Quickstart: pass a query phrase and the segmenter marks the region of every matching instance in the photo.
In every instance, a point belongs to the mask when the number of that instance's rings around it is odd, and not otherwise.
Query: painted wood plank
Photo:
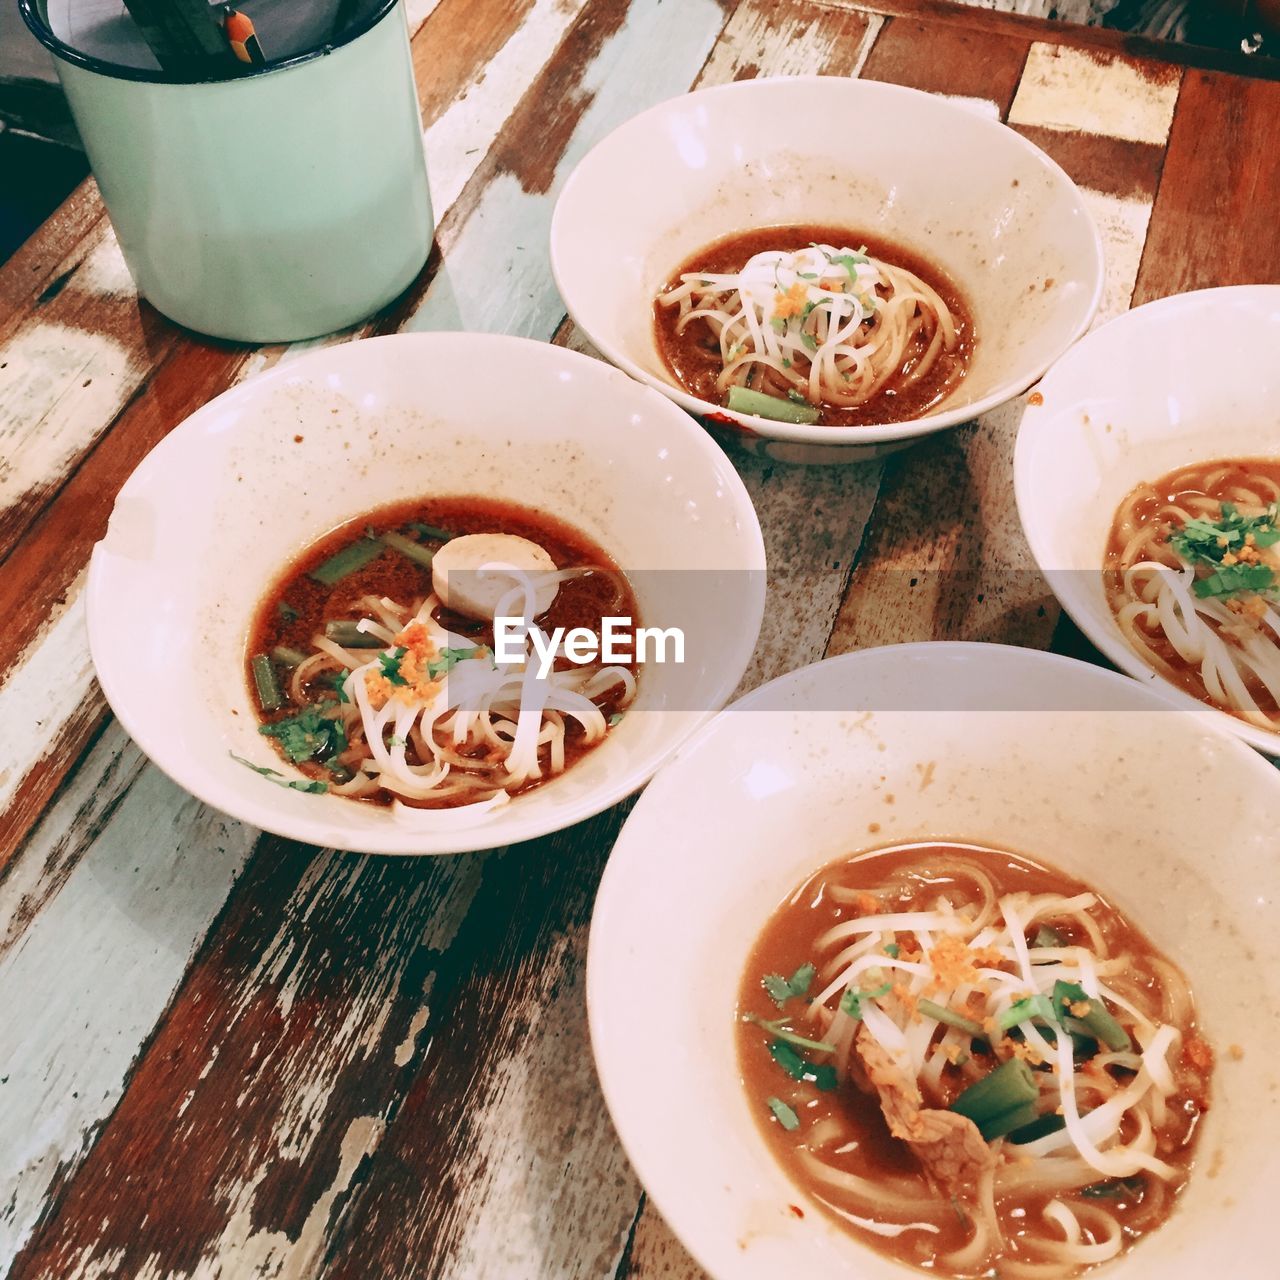
[[[878,15],[855,11],[826,10],[795,1],[781,4],[742,3],[735,9],[695,85],[699,88],[762,76],[802,74],[857,75],[875,41],[883,22]]]
[[[963,4],[946,0],[822,0],[829,5],[924,21],[932,28],[954,25],[993,35],[1006,35],[1056,44],[1184,66],[1217,69],[1257,78],[1280,79],[1280,59],[1245,55],[1238,49],[1211,48],[1143,36],[1097,26],[1086,26],[991,8],[989,0],[967,0]]]
[[[1070,133],[1086,133],[1163,146],[1168,135],[1181,80],[1181,71],[1176,67],[1083,51],[1063,45],[1038,42],[1031,47],[1018,91],[1007,116],[1010,124],[1027,124]]]
[[[546,245],[557,186],[595,141],[638,110],[687,88],[721,30],[725,14],[713,0],[688,0],[678,5],[663,5],[654,0],[634,0],[629,9],[615,3],[591,3],[570,30],[563,49],[530,87],[466,192],[440,226],[437,239],[446,260],[404,322],[409,330],[464,329],[550,338],[564,313],[552,279]],[[467,287],[478,278],[489,282],[482,291]]]
[[[76,247],[57,275],[0,345],[0,558],[10,551],[38,513],[71,474],[144,381],[156,360],[163,358],[178,340],[178,333],[149,308],[141,308],[108,225],[101,221]]]
[[[1191,71],[1186,74],[1135,291],[1135,304],[1189,289],[1231,284],[1280,282],[1280,220],[1276,209],[1280,180],[1280,85],[1210,72]]]
[[[77,1163],[121,1091],[140,1044],[165,1008],[248,853],[255,833],[203,808],[153,768],[144,768],[135,747],[115,728],[98,741],[80,773],[33,834],[25,858],[15,862],[0,888],[0,1022],[6,1029],[0,1057],[0,1271],[45,1211],[45,1197]]]
[[[28,308],[56,277],[58,265],[65,259],[71,248],[89,234],[105,214],[92,177],[84,180],[34,234],[0,266],[0,333],[5,332],[15,317]]]
[[[863,78],[885,81],[978,103],[990,103],[997,119],[1005,117],[1014,96],[1029,45],[1027,39],[1011,34],[989,33],[959,25],[941,25],[904,17],[888,18],[862,71]]]

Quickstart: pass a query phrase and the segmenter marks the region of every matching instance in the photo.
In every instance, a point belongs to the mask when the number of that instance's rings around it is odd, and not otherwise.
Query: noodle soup
[[[563,772],[601,741],[621,719],[636,693],[634,664],[566,663],[559,657],[545,680],[532,678],[526,662],[506,662],[495,640],[494,616],[516,618],[545,630],[584,628],[599,635],[604,616],[638,618],[628,579],[601,548],[563,522],[511,503],[466,496],[387,506],[347,523],[304,551],[268,592],[258,611],[248,643],[247,674],[261,718],[260,730],[306,781],[277,777],[284,785],[376,803],[426,808],[491,808]]]
[[[846,228],[820,225],[770,227],[733,235],[702,249],[681,266],[655,301],[656,343],[675,381],[701,400],[784,422],[846,426],[907,421],[925,415],[949,395],[965,374],[973,343],[972,320],[955,287],[936,267],[903,249]]]
[[[1280,730],[1280,463],[1280,459],[1223,459],[1187,466],[1134,489],[1119,507],[1109,536],[1104,573],[1108,602],[1130,646],[1161,675],[1187,692],[1263,729]]]
[[[900,1261],[951,1277],[1058,1280],[1118,1255],[1167,1217],[1189,1176],[1199,1120],[1206,1108],[1213,1055],[1199,1033],[1186,979],[1131,922],[1085,885],[1021,856],[980,846],[921,844],[884,849],[832,864],[802,884],[773,914],[750,957],[741,983],[737,1039],[741,1072],[753,1112],[788,1175],[863,1243]]]

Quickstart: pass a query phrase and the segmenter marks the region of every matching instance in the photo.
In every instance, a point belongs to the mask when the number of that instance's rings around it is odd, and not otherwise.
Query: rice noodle
[[[956,319],[937,291],[912,272],[859,250],[817,244],[793,251],[769,250],[755,254],[736,272],[687,272],[657,300],[662,306],[678,308],[677,334],[694,325],[706,326],[718,345],[722,368],[716,386],[721,395],[733,386],[750,387],[777,397],[799,397],[813,404],[849,408],[863,405],[893,381],[899,392],[927,377],[943,354],[957,351],[960,340]]]
[[[1249,551],[1250,562],[1272,568],[1273,586],[1230,589],[1220,595],[1198,595],[1196,586],[1219,567],[1206,559],[1189,560],[1168,537],[1196,518],[1219,523],[1224,501],[1238,505],[1242,514],[1261,516],[1272,510],[1280,484],[1256,469],[1276,464],[1245,461],[1192,466],[1135,489],[1120,507],[1114,522],[1105,578],[1109,600],[1118,624],[1130,646],[1160,674],[1259,728],[1280,731],[1280,548],[1258,544]],[[1162,501],[1164,494],[1203,489],[1203,494],[1187,492],[1181,502]],[[1234,548],[1222,564],[1238,564]]]
[[[549,583],[588,573],[614,573],[591,566],[534,575],[494,563],[479,571],[509,576],[515,583],[498,608],[522,619],[526,637],[520,659],[500,664],[487,648],[447,630],[436,617],[441,605],[435,594],[403,605],[385,597],[365,596],[355,604],[367,614],[356,622],[356,629],[384,643],[382,650],[346,649],[321,633],[312,637],[313,652],[292,671],[287,689],[296,706],[320,705],[344,727],[348,745],[336,762],[352,772],[350,779],[328,782],[331,793],[355,798],[390,797],[396,822],[426,829],[461,827],[484,819],[523,786],[563,772],[567,764],[567,742],[591,747],[610,730],[600,704],[611,710],[628,707],[636,695],[635,675],[624,666],[592,664],[540,675],[528,632],[539,597]],[[413,622],[425,625],[430,647],[422,650],[422,662],[450,649],[452,665],[426,685],[388,682],[384,668],[402,660],[404,635]],[[310,690],[326,672],[340,672],[343,704],[334,704],[328,687],[316,695]]]
[[[923,1165],[936,1197],[886,1171],[858,1149],[873,1142],[858,1124],[829,1114],[815,1123],[796,1156],[834,1208],[865,1230],[890,1238],[925,1223],[937,1223],[939,1244],[918,1254],[941,1273],[1009,1275],[1035,1280],[1060,1280],[1121,1253],[1133,1223],[1158,1223],[1186,1173],[1157,1150],[1187,1098],[1185,1069],[1174,1052],[1195,1016],[1187,981],[1175,967],[1140,944],[1094,892],[1001,892],[985,870],[941,857],[924,871],[890,873],[882,882],[826,883],[811,904],[832,903],[809,946],[821,984],[805,1006],[806,1035],[834,1048],[808,1054],[810,1061],[832,1065],[840,1087],[876,1094],[888,1070],[916,1086],[916,1106],[945,1109],[962,1090],[1016,1055],[1029,1063],[1036,1090],[1032,1115],[1062,1117],[1061,1127],[1033,1139],[996,1137],[989,1145],[994,1158],[964,1186],[941,1185]],[[1083,990],[1083,1005],[1097,1002],[1130,1040],[1131,1047],[1107,1048],[1109,1033],[1057,985]],[[1124,1226],[1098,1183],[1137,1178],[1137,1200],[1126,1199]],[[1028,941],[1040,921],[1055,921],[1061,934],[1040,947]],[[896,1137],[901,1114],[880,1099]],[[1077,1044],[1080,1021],[1097,1034]]]

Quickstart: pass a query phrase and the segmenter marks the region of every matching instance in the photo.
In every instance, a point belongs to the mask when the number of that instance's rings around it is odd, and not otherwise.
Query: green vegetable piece
[[[346,670],[329,673],[328,682],[334,689],[340,704],[348,704],[350,700],[345,689],[345,682],[348,674]]]
[[[791,1031],[786,1018],[770,1021],[762,1019],[753,1014],[747,1014],[744,1020],[759,1026],[775,1037],[797,1047],[823,1053],[835,1053],[835,1046],[829,1043],[810,1039]]]
[[[1058,1021],[1053,1002],[1043,995],[1035,995],[1015,1002],[997,1021],[998,1030],[1005,1031],[1020,1024],[1037,1018],[1046,1023],[1053,1023]]]
[[[458,535],[441,527],[419,522],[411,522],[410,527],[423,538],[430,541],[448,542]]]
[[[1220,598],[1242,592],[1258,592],[1267,590],[1275,585],[1275,572],[1269,565],[1239,563],[1219,569],[1205,578],[1196,579],[1191,586],[1197,598]]]
[[[762,985],[780,1009],[789,998],[806,996],[816,971],[815,965],[805,962],[788,979],[778,974],[767,974],[762,980]]]
[[[790,1132],[798,1129],[800,1122],[794,1109],[777,1097],[771,1097],[766,1100],[766,1104],[774,1116],[784,1129]]]
[[[610,728],[616,727],[624,719],[625,712],[614,712],[608,717],[607,724]]]
[[[1034,1113],[1027,1115],[1027,1108],[1038,1099],[1039,1091],[1033,1073],[1024,1060],[1011,1058],[965,1089],[951,1105],[949,1109],[974,1121],[985,1139],[989,1141],[1030,1123],[1035,1117]]]
[[[433,551],[396,532],[388,532],[383,535],[383,541],[390,547],[421,567],[431,568],[434,556]]]
[[[780,974],[767,974],[762,979],[762,985],[769,996],[780,1009],[791,996],[789,981]]]
[[[282,665],[290,668],[299,666],[306,660],[308,655],[297,649],[287,646],[277,646],[271,650],[271,658]]]
[[[487,652],[481,647],[447,647],[441,651],[439,658],[428,662],[428,674],[433,679],[446,674],[460,661],[467,660]]]
[[[253,655],[250,666],[257,698],[261,709],[266,712],[277,711],[285,705],[286,701],[278,681],[270,658],[264,654]]]
[[[1059,980],[1055,984],[1052,1000],[1054,1007],[1068,1012],[1098,1041],[1114,1052],[1129,1052],[1132,1048],[1132,1042],[1130,1037],[1106,1008],[1103,1000],[1089,997],[1080,985]],[[1083,1015],[1070,1010],[1068,1006],[1086,1004],[1089,1010]]]
[[[278,615],[284,620],[288,622],[295,621],[300,615],[294,608],[285,601],[282,600],[277,603],[276,607]]]
[[[851,279],[857,276],[856,266],[868,264],[869,258],[865,253],[851,253],[836,255],[831,258],[832,264],[844,267]]]
[[[1214,572],[1193,582],[1193,592],[1201,599],[1230,597],[1238,593],[1268,591],[1277,587],[1275,571],[1269,565],[1239,561],[1229,564],[1222,563],[1229,553],[1234,557],[1242,551],[1248,541],[1261,548],[1273,546],[1280,538],[1278,504],[1272,504],[1259,516],[1243,517],[1234,503],[1222,502],[1217,521],[1199,517],[1170,532],[1168,542],[1184,563],[1208,567]]]
[[[400,673],[400,664],[407,651],[404,647],[397,647],[393,653],[384,653],[378,656],[378,661],[382,673],[393,685],[402,686],[407,686],[408,682]]]
[[[917,1010],[922,1014],[946,1025],[962,1030],[975,1037],[983,1037],[985,1033],[984,1029],[978,1022],[927,999],[920,999],[917,1004]]]
[[[794,1080],[813,1083],[819,1090],[828,1091],[836,1086],[837,1080],[834,1067],[828,1064],[815,1065],[809,1062],[796,1051],[790,1044],[780,1039],[774,1039],[768,1046],[770,1054],[782,1069]]]
[[[310,571],[307,576],[324,585],[332,586],[351,574],[363,568],[382,552],[384,545],[380,539],[364,537],[343,548]]]
[[[1059,1131],[1065,1127],[1066,1122],[1064,1116],[1054,1112],[1049,1112],[1037,1116],[1033,1121],[1008,1133],[1010,1142],[1017,1144],[1025,1144]]]
[[[900,954],[900,946],[896,943],[890,943],[883,947],[884,953],[891,958],[897,959]]]
[[[359,630],[356,622],[349,620],[332,620],[325,623],[324,632],[326,638],[345,648],[382,648],[385,642],[373,634]]]
[[[816,336],[806,330],[800,335],[802,343],[809,351],[817,351],[819,344]]]
[[[228,752],[232,759],[277,785],[305,793],[318,794],[326,793],[329,789],[329,783],[316,780],[295,780],[287,778],[276,770],[263,766],[257,765],[233,752]]]
[[[874,989],[868,990],[846,990],[841,999],[839,1008],[843,1012],[856,1020],[862,1019],[862,1005],[864,1001],[874,1000],[888,994],[892,986],[886,982]]]
[[[993,1117],[978,1126],[982,1137],[989,1142],[1030,1126],[1038,1117],[1035,1103],[1027,1103],[1012,1108]]]
[[[322,761],[342,753],[347,747],[347,736],[340,722],[324,714],[320,707],[310,706],[298,715],[259,726],[259,733],[276,739],[287,757],[296,764],[313,759]]]
[[[818,421],[819,411],[811,405],[800,405],[793,402],[735,385],[729,389],[727,406],[730,410],[792,424],[811,425]]]

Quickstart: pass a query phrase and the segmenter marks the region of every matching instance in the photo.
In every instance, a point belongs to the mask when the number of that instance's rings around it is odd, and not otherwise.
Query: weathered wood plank
[[[1189,71],[1184,82],[1135,289],[1134,304],[1178,292],[1215,285],[1280,282],[1280,221],[1276,209],[1276,194],[1280,187],[1280,85],[1210,72]]]
[[[993,105],[995,117],[1003,118],[1008,110],[1019,80],[1030,41],[1014,34],[984,32],[958,24],[937,24],[905,17],[888,18],[861,73],[863,78],[886,81],[935,93]]]
[[[1247,56],[1238,50],[1211,48],[1158,39],[1099,27],[1056,21],[1019,13],[1001,11],[968,2],[954,4],[948,0],[820,0],[825,5],[923,21],[933,30],[948,25],[966,27],[988,35],[1004,35],[1091,50],[1104,54],[1116,54],[1184,66],[1219,69],[1241,75],[1273,80],[1280,79],[1280,58]]]
[[[205,809],[144,762],[123,733],[113,727],[97,743],[71,786],[50,809],[0,886],[0,1026],[5,1027],[0,1063],[0,1268],[9,1260],[45,1210],[47,1192],[74,1168],[120,1093],[139,1046],[167,1005],[249,851],[255,833]]]
[[[1126,311],[1133,293],[1181,80],[1179,68],[1095,51],[1087,53],[1057,45],[1032,45],[1026,70],[1010,109],[1009,122],[1057,160],[1082,189],[1083,196],[1103,236],[1105,247],[1104,293],[1095,324]],[[1086,92],[1073,100],[1071,86],[1077,81]]]
[[[551,337],[564,311],[552,279],[546,245],[557,186],[596,140],[641,108],[687,88],[724,24],[724,11],[712,0],[689,0],[677,6],[664,6],[651,0],[634,0],[629,8],[613,3],[589,3],[568,32],[560,51],[531,85],[473,179],[437,232],[445,265],[391,322],[408,330],[462,329]],[[490,283],[483,291],[468,287],[481,278]]]
[[[57,275],[57,268],[72,248],[91,232],[104,213],[94,180],[90,178],[83,181],[28,241],[0,266],[0,333],[6,332],[12,324],[14,317],[29,308]]]

